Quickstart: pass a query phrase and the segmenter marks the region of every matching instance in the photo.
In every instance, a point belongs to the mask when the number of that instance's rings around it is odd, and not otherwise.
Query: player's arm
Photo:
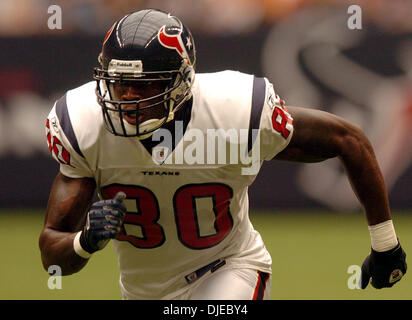
[[[90,178],[83,178],[75,179],[69,178],[59,173],[56,177],[51,190],[47,207],[43,229],[39,238],[39,244],[43,266],[47,270],[50,265],[57,265],[61,267],[63,275],[67,275],[77,272],[85,266],[88,260],[81,257],[74,251],[73,243],[76,233],[81,230],[85,224],[87,212],[91,204],[96,186],[94,180]]]
[[[77,272],[83,268],[93,253],[104,248],[109,240],[115,238],[119,232],[127,209],[122,202],[125,196],[122,192],[118,193],[114,199],[103,200],[91,204],[96,186],[94,179],[90,178],[69,178],[59,173],[54,181],[47,206],[44,226],[39,239],[43,267],[47,270],[50,265],[57,265],[61,267],[63,276]]]
[[[394,283],[388,283],[391,271],[397,268],[406,273],[405,255],[397,239],[391,218],[388,197],[383,177],[370,142],[361,129],[339,117],[323,111],[296,107],[286,107],[293,118],[294,133],[287,147],[275,157],[275,159],[302,162],[317,162],[336,157],[340,158],[353,189],[364,209],[371,234],[372,252],[363,265],[364,279],[367,275],[372,275],[372,284],[377,287],[390,286]],[[376,273],[377,264],[383,268],[387,265],[390,270],[389,274],[380,280],[380,275]],[[366,287],[367,283],[365,278],[362,286]]]
[[[373,151],[371,144],[361,129],[339,117],[324,111],[287,106],[287,109],[293,118],[294,133],[288,146],[274,158],[274,159],[301,162],[319,162],[330,158],[339,157],[345,169],[354,191],[365,209],[368,224],[373,225],[391,219],[387,194],[383,178]]]

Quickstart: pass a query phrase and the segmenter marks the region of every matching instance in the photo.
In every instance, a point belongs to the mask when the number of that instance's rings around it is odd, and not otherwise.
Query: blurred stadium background
[[[53,104],[65,91],[91,80],[103,37],[114,21],[130,11],[151,7],[171,12],[182,19],[194,35],[198,52],[197,71],[204,72],[231,69],[267,77],[274,83],[276,92],[289,104],[322,109],[342,116],[361,126],[372,141],[388,187],[395,225],[407,253],[412,250],[412,196],[412,4],[411,0],[361,0],[356,2],[339,0],[56,0],[0,0],[0,230],[2,261],[0,268],[0,299],[120,299],[117,263],[111,246],[95,255],[86,268],[78,274],[63,278],[62,290],[50,290],[47,286],[49,275],[42,269],[37,241],[41,229],[49,191],[59,165],[49,156],[44,133],[45,118]],[[352,290],[347,287],[350,280],[349,265],[360,265],[368,252],[370,243],[365,220],[338,161],[332,160],[318,164],[304,165],[283,162],[265,163],[255,183],[250,189],[251,217],[262,234],[273,259],[272,299],[412,299],[412,287],[409,274],[391,290]],[[362,30],[352,30],[347,27],[348,7],[356,3],[362,10]],[[47,10],[52,4],[62,7],[62,29],[49,30],[47,22],[51,15]]]

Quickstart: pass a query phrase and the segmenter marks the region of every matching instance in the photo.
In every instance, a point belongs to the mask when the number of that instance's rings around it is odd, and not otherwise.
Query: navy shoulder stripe
[[[71,145],[77,153],[83,157],[84,157],[79,147],[77,139],[75,135],[69,115],[67,107],[67,94],[64,95],[64,96],[59,99],[56,103],[56,113],[59,120],[60,125],[64,132]]]
[[[252,102],[248,134],[248,153],[252,148],[253,144],[256,138],[256,134],[252,136],[252,129],[259,129],[261,115],[263,107],[265,101],[266,91],[266,83],[264,78],[254,77],[253,83]]]

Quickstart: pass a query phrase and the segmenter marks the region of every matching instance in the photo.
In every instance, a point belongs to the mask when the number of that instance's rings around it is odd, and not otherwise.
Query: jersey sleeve
[[[65,95],[55,103],[46,120],[46,135],[49,151],[54,159],[60,164],[60,172],[64,175],[72,178],[93,177],[93,173],[82,153],[77,142],[76,136],[73,130],[67,108],[66,95]]]
[[[258,93],[258,97],[256,99],[260,105],[263,101],[259,126],[260,138],[260,154],[262,160],[271,160],[288,145],[293,134],[293,119],[287,110],[284,106],[284,102],[276,93],[272,84],[265,78],[259,78],[261,82],[255,81],[255,87],[261,86],[262,88],[254,88],[254,94]]]

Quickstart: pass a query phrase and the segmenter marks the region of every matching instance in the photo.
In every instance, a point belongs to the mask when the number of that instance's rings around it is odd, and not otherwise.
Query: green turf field
[[[271,213],[252,213],[251,218],[257,228],[261,233],[268,249],[272,253],[273,264],[272,299],[412,299],[412,284],[410,280],[410,270],[403,280],[390,289],[377,290],[369,287],[365,290],[348,289],[348,279],[355,274],[348,274],[348,268],[352,265],[361,265],[368,252],[370,243],[366,222],[362,214],[342,214],[303,212],[296,213],[275,212]],[[102,251],[95,254],[88,264],[80,273],[62,278],[62,288],[51,290],[48,286],[49,274],[42,268],[38,246],[38,238],[43,222],[42,213],[31,211],[8,211],[1,208],[0,219],[0,250],[2,254],[0,269],[0,299],[121,299],[118,283],[119,273],[117,267],[117,261],[111,243]],[[412,212],[394,212],[393,216],[396,230],[408,255],[412,257]]]

